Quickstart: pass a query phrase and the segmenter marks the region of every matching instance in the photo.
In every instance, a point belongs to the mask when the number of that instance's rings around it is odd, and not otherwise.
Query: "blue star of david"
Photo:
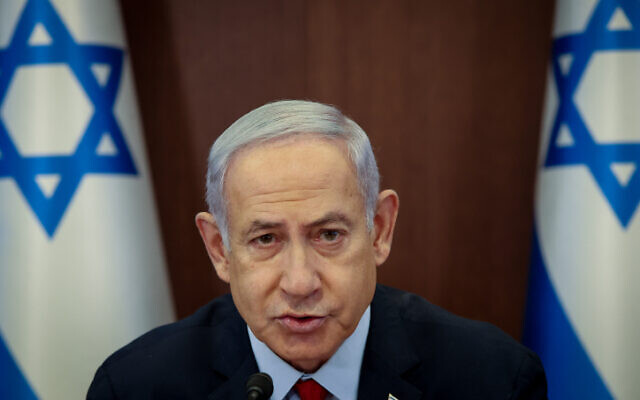
[[[85,174],[121,174],[136,175],[137,171],[117,121],[113,113],[113,108],[122,73],[123,50],[112,47],[77,43],[66,28],[62,20],[48,0],[29,0],[23,10],[8,47],[0,49],[0,108],[4,101],[16,70],[21,67],[45,64],[67,64],[94,107],[94,112],[73,153],[69,155],[32,156],[20,154],[13,142],[4,122],[0,115],[0,178],[13,178],[22,194],[50,238],[52,238],[82,179]],[[61,177],[53,193],[47,196],[36,182],[36,177],[42,174],[56,174]],[[29,45],[29,38],[37,24],[42,24],[52,41],[45,45]],[[110,73],[106,83],[101,85],[90,69],[93,64],[109,65]],[[98,146],[103,135],[108,133],[115,147],[115,154],[98,154]]]
[[[597,4],[585,29],[582,33],[559,37],[553,41],[552,56],[553,71],[560,101],[552,128],[545,166],[550,167],[573,165],[586,165],[609,203],[622,226],[626,228],[631,220],[640,202],[640,174],[635,170],[626,185],[619,182],[611,169],[612,163],[631,162],[640,168],[640,143],[627,142],[611,143],[596,143],[573,100],[576,90],[591,58],[595,52],[640,50],[640,33],[637,29],[640,25],[640,3],[634,0],[602,0]],[[608,30],[607,25],[617,8],[622,10],[633,27],[629,30]],[[570,129],[574,144],[567,146],[558,145],[557,140],[563,123]],[[573,56],[573,60],[567,73],[563,75],[560,64],[560,58],[569,54]]]

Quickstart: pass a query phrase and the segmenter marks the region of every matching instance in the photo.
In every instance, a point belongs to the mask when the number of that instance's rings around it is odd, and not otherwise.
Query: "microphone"
[[[273,392],[273,385],[271,377],[265,373],[255,373],[249,377],[246,384],[247,398],[249,400],[268,400]]]

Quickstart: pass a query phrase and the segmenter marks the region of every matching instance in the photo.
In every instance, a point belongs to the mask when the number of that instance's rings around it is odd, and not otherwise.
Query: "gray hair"
[[[227,203],[224,191],[224,180],[230,162],[234,154],[246,147],[299,134],[312,134],[327,138],[345,140],[349,156],[355,167],[359,186],[364,202],[368,230],[372,230],[379,188],[379,174],[375,158],[368,137],[361,127],[332,106],[310,101],[284,100],[266,104],[249,112],[236,121],[219,136],[210,150],[206,182],[206,199],[210,211],[214,216],[221,234],[225,248],[229,250]]]

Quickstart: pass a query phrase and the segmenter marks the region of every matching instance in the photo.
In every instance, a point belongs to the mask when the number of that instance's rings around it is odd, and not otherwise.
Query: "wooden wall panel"
[[[228,288],[216,279],[192,221],[196,212],[204,209],[204,176],[208,149],[218,135],[239,116],[266,102],[286,98],[304,98],[335,104],[368,131],[377,155],[384,185],[400,193],[401,209],[392,255],[379,272],[379,281],[415,292],[459,314],[492,322],[519,338],[526,288],[532,225],[532,198],[553,3],[549,0],[534,2],[452,0],[448,1],[375,0],[165,1],[122,1],[123,10],[149,152],[175,301],[180,318]]]

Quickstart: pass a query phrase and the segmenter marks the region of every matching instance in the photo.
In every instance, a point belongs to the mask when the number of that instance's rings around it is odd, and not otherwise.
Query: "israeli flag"
[[[140,121],[138,116],[131,68],[118,3],[114,0],[1,0],[0,5],[0,399],[83,399],[96,368],[110,353],[150,328],[173,320],[174,316]]]
[[[547,373],[550,399],[640,399],[640,214],[638,207],[640,200],[640,14],[640,3],[636,0],[558,0],[554,25],[552,50],[542,134],[535,206],[535,234],[528,307],[523,340],[541,356]]]

